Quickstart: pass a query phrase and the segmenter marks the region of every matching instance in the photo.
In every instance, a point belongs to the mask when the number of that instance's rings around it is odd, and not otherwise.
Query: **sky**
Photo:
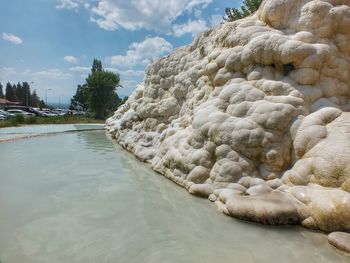
[[[208,29],[212,26],[220,24],[226,7],[236,7],[241,4],[241,0],[1,0],[0,5],[0,82],[5,86],[8,81],[14,83],[27,81],[31,86],[31,90],[35,89],[40,97],[45,100],[46,94],[49,103],[68,102],[75,93],[78,84],[82,84],[89,73],[94,58],[101,59],[104,69],[119,73],[123,87],[117,91],[121,97],[130,95],[136,85],[142,82],[147,65],[152,61],[168,54],[179,46],[190,44],[197,33]]]

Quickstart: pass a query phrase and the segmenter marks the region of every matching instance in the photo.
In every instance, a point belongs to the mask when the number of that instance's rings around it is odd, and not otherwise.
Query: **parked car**
[[[59,116],[63,116],[68,115],[69,110],[65,109],[54,109],[53,111],[59,115]]]
[[[43,117],[48,117],[47,113],[43,111],[39,110],[36,110],[37,115]]]
[[[58,114],[52,111],[44,111],[48,117],[55,117],[60,116]]]
[[[4,115],[0,114],[0,121],[6,120],[8,118]]]
[[[23,115],[25,117],[33,117],[37,116],[33,113],[31,113],[18,109],[11,109],[7,110],[8,113],[16,115],[17,114]]]
[[[36,116],[46,117],[47,116],[46,113],[45,113],[39,109],[37,108],[32,108],[32,113],[36,114]]]
[[[7,119],[8,118],[15,116],[15,115],[3,110],[0,110],[0,115],[1,115]]]
[[[74,115],[83,115],[87,114],[83,111],[76,111],[76,112],[72,114]]]
[[[34,115],[39,115],[35,112],[34,108],[25,106],[5,106],[5,108],[3,108],[7,111],[12,110],[21,110],[25,112],[32,113],[36,114]]]

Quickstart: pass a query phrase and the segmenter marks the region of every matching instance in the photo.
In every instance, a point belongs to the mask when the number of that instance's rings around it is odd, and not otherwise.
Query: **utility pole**
[[[28,98],[29,94],[28,94],[30,89],[30,85],[29,85],[26,90],[26,93],[27,97],[26,95],[27,99],[27,103],[26,104],[28,108]],[[32,84],[35,82],[33,81],[28,84]]]
[[[53,89],[48,88],[50,89],[46,88],[46,106],[48,106],[47,97],[48,90],[49,91]]]
[[[61,107],[61,98],[60,100],[61,96],[63,97],[64,95],[59,95],[59,110]]]
[[[26,105],[28,108],[28,95],[29,87],[27,87],[26,90]]]

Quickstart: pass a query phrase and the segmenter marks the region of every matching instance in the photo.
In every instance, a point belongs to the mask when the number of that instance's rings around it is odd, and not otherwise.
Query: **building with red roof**
[[[16,102],[10,101],[4,98],[0,98],[0,108],[2,108],[6,106],[17,105],[21,104],[18,102]]]

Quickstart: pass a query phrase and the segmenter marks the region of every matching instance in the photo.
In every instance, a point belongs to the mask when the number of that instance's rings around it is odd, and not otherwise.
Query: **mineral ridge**
[[[224,24],[198,35],[192,44],[177,50],[149,66],[143,85],[138,86],[129,99],[107,122],[106,127],[118,143],[144,161],[150,164],[152,168],[185,188],[192,194],[208,198],[217,205],[219,210],[234,217],[269,224],[301,224],[306,227],[326,231],[350,231],[350,0],[265,0],[254,15],[241,20]]]

